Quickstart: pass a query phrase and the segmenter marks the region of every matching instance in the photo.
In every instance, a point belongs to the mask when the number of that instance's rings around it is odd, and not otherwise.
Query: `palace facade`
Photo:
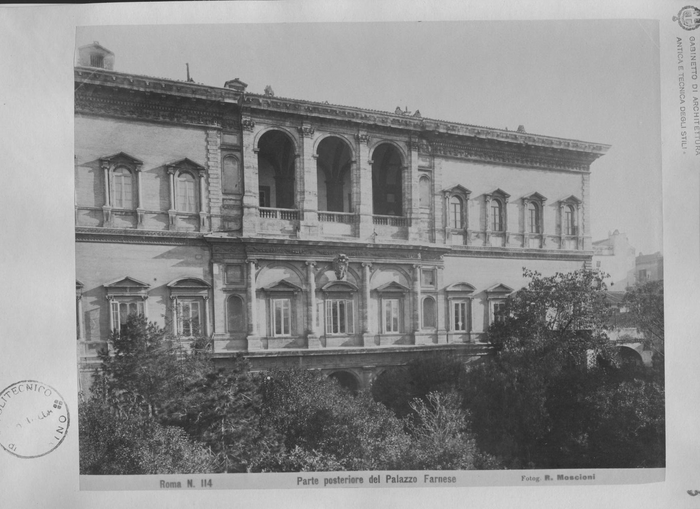
[[[463,124],[432,119],[398,108],[393,113],[250,93],[238,78],[218,87],[113,71],[114,55],[96,43],[80,48],[75,73],[75,185],[77,330],[82,384],[87,387],[99,350],[130,313],[139,313],[186,338],[200,332],[213,339],[215,359],[222,364],[241,351],[256,369],[293,366],[324,370],[349,386],[365,386],[386,367],[407,362],[414,356],[445,349],[468,358],[486,354],[488,346],[481,338],[508,294],[524,285],[523,266],[547,274],[590,267],[593,253],[590,235],[590,165],[608,150],[608,145]]]

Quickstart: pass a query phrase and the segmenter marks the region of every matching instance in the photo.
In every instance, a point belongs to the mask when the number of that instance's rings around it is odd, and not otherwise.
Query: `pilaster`
[[[319,332],[316,327],[317,319],[316,291],[315,272],[316,262],[312,261],[306,261],[307,271],[307,307],[306,311],[307,333],[307,344],[309,349],[314,349],[322,347],[319,336]]]
[[[418,139],[411,139],[408,144],[409,156],[407,167],[404,173],[405,183],[404,188],[405,192],[404,196],[408,198],[407,203],[404,204],[404,215],[408,217],[410,222],[408,229],[409,241],[414,242],[420,241],[420,227],[418,219],[420,215],[419,182],[419,173],[418,169],[419,161],[418,153],[419,147]]]
[[[354,169],[356,169],[355,182],[357,182],[357,191],[354,195],[355,204],[354,209],[359,216],[358,231],[359,238],[363,240],[373,240],[372,236],[374,229],[372,214],[373,210],[372,177],[372,164],[369,151],[370,136],[367,132],[361,130],[356,134],[358,159]]]
[[[301,212],[300,225],[300,238],[313,238],[318,237],[319,233],[318,215],[317,157],[314,153],[314,139],[315,129],[306,121],[298,129],[302,143],[302,153],[296,169],[297,203]]]
[[[362,280],[362,288],[361,311],[360,315],[361,319],[361,326],[363,342],[363,346],[373,346],[373,340],[370,333],[369,326],[370,322],[369,318],[370,300],[370,280],[372,263],[364,262],[362,264],[363,275]]]
[[[253,235],[257,232],[259,219],[258,174],[257,148],[255,146],[255,122],[249,117],[244,116],[241,120],[243,149],[242,153],[243,161],[243,169],[244,193],[242,203],[243,207],[242,230],[242,235]]]
[[[248,321],[248,334],[247,338],[249,351],[258,350],[262,350],[262,343],[258,329],[257,311],[256,279],[256,275],[257,259],[246,259],[247,271],[246,300]]]

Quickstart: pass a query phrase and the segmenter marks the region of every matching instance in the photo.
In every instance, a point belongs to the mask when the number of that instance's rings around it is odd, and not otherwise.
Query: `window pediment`
[[[472,285],[465,282],[458,282],[450,285],[444,290],[450,294],[471,294],[477,289]]]
[[[455,185],[450,187],[443,189],[443,193],[453,195],[462,195],[467,197],[471,194],[470,190],[461,185]]]
[[[375,291],[379,293],[408,293],[409,289],[397,282],[393,281],[382,285],[376,288]]]
[[[355,292],[358,290],[357,286],[349,282],[345,281],[333,281],[328,283],[322,287],[322,291],[326,293],[341,293]]]
[[[180,160],[167,164],[167,168],[170,170],[191,171],[197,173],[202,173],[206,171],[205,167],[193,161],[188,158],[185,158]]]
[[[170,290],[171,298],[182,297],[199,297],[208,298],[208,293],[211,285],[205,281],[199,278],[180,278],[170,282],[166,285]]]
[[[101,157],[100,160],[103,167],[114,168],[118,166],[123,165],[129,168],[133,169],[137,169],[141,167],[143,163],[142,161],[124,152],[120,152],[109,156]]]
[[[510,195],[501,189],[499,188],[498,188],[491,192],[484,195],[490,198],[500,198],[506,201],[510,198]]]
[[[573,195],[572,195],[564,199],[560,200],[560,203],[565,204],[579,205],[583,202],[575,196]]]
[[[534,193],[527,195],[523,197],[523,200],[534,201],[536,201],[542,203],[544,202],[548,199],[536,191]]]
[[[302,288],[286,280],[281,280],[271,285],[264,288],[263,287],[263,291],[271,293],[297,293],[302,291]]]
[[[497,284],[485,290],[488,295],[498,297],[504,297],[514,292],[514,290],[510,287],[504,284]]]
[[[122,296],[140,296],[145,299],[150,285],[131,277],[127,276],[113,281],[104,285],[105,290],[106,289],[108,298]]]
[[[205,281],[201,279],[197,278],[179,278],[167,284],[166,286],[172,289],[174,288],[181,289],[208,289],[211,285]]]

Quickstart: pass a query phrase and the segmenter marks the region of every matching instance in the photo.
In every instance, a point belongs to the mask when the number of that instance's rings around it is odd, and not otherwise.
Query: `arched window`
[[[246,327],[247,325],[245,317],[245,310],[242,299],[236,295],[232,295],[228,298],[227,305],[227,328],[228,332],[246,332]]]
[[[124,167],[118,167],[113,171],[112,178],[112,206],[116,208],[131,209],[133,208],[133,184],[132,173]]]
[[[565,235],[576,235],[575,212],[574,207],[570,205],[566,205],[564,211]]]
[[[436,305],[435,300],[431,297],[426,297],[423,301],[422,311],[423,327],[425,329],[436,328]]]
[[[540,233],[540,209],[538,204],[532,201],[530,201],[527,208],[528,212],[527,218],[528,224],[528,229],[529,233]]]
[[[183,172],[178,175],[177,184],[177,210],[181,212],[193,213],[196,212],[196,189],[194,176],[187,172]]]
[[[452,196],[450,199],[450,207],[449,211],[450,217],[450,226],[454,229],[459,229],[463,227],[463,206],[461,198],[457,196]]]
[[[240,166],[239,159],[230,155],[223,158],[223,193],[228,194],[242,194],[242,187]]]
[[[429,208],[431,203],[431,190],[430,179],[426,177],[421,177],[419,181],[419,202],[421,208]]]
[[[502,203],[497,199],[491,199],[491,230],[499,232],[503,230],[503,212]]]

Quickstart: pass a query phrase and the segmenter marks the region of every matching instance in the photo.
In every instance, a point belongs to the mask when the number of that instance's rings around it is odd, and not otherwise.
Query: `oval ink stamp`
[[[56,449],[62,442],[67,434],[70,421],[68,408],[64,399],[55,389],[44,383],[33,380],[25,380],[14,383],[0,392],[0,446],[8,452],[20,458],[34,458],[46,455]]]

